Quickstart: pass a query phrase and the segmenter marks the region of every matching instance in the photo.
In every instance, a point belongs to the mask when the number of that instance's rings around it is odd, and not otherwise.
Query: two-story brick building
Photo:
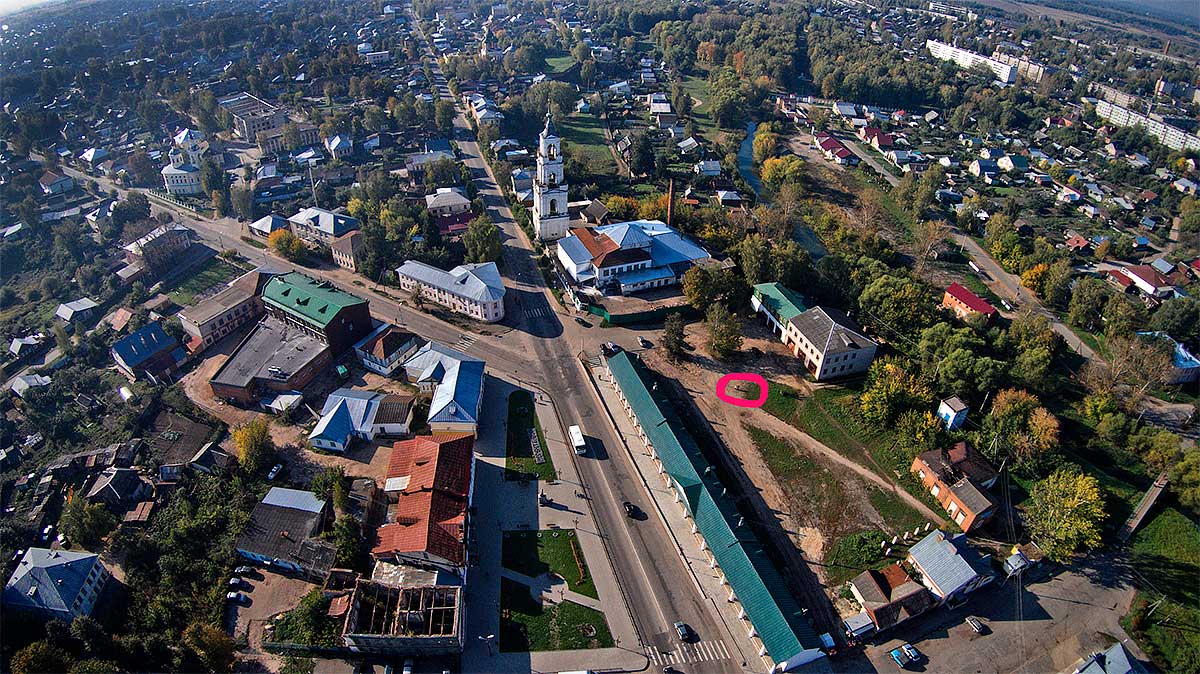
[[[915,458],[910,470],[964,532],[979,527],[995,514],[997,506],[987,491],[997,480],[998,473],[984,457],[968,442],[959,442],[949,449],[936,449],[922,453]]]

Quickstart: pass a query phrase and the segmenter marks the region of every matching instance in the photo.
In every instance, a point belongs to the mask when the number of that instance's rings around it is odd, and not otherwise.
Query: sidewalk
[[[656,513],[663,521],[689,571],[689,580],[697,586],[733,639],[728,646],[729,660],[746,672],[761,672],[772,664],[766,659],[758,656],[748,637],[748,624],[742,622],[732,603],[723,600],[729,595],[729,589],[721,584],[719,575],[713,569],[691,533],[692,525],[677,502],[674,493],[664,482],[647,450],[636,440],[638,436],[617,397],[611,381],[604,370],[586,368],[592,383],[598,391],[608,414],[620,432],[622,443],[633,459],[634,464],[652,499]],[[687,654],[673,651],[665,654],[651,653],[651,661],[655,666],[685,661]]]
[[[476,443],[476,481],[474,491],[473,547],[467,585],[463,671],[480,672],[576,671],[581,670],[638,671],[645,669],[648,661],[641,646],[585,499],[578,498],[579,482],[553,407],[544,394],[535,393],[537,414],[546,438],[547,450],[560,478],[555,483],[504,481],[507,407],[507,396],[518,387],[493,377],[488,381],[481,415],[482,423]],[[499,653],[495,637],[488,644],[483,638],[500,634],[499,589],[502,576],[539,588],[545,582],[502,568],[502,531],[518,529],[532,530],[555,527],[576,529],[578,541],[599,596],[599,601],[552,585],[549,590],[559,598],[603,611],[617,647],[587,650],[516,653]],[[544,492],[556,507],[539,506],[538,491]]]

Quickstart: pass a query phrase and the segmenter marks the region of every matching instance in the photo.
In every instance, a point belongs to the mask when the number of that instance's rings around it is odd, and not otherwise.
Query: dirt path
[[[833,450],[806,433],[758,408],[749,411],[754,424],[781,437],[792,440],[811,452],[818,454],[836,464],[850,470],[861,477],[894,494],[923,515],[938,523],[944,522],[944,518],[936,513],[923,502],[875,472]]]

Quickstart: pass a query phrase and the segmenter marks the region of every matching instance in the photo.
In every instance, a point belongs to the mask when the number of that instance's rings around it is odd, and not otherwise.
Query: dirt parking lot
[[[290,610],[299,604],[300,599],[317,585],[300,579],[275,573],[258,568],[253,576],[245,576],[243,585],[238,591],[249,597],[249,602],[242,604],[227,603],[227,627],[235,637],[247,636],[249,645],[246,652],[249,659],[256,660],[267,666],[270,671],[277,671],[283,661],[275,656],[264,653],[261,648],[263,627],[276,614]]]
[[[1069,671],[1079,658],[1129,638],[1118,622],[1126,612],[1134,594],[1126,576],[1124,563],[1114,555],[1107,554],[1085,559],[1077,567],[1046,569],[1044,577],[1035,574],[1023,582],[998,580],[970,596],[965,606],[952,610],[942,607],[897,627],[879,643],[866,649],[866,656],[878,672],[897,671],[887,652],[908,641],[928,658],[919,668],[929,672],[996,674]],[[965,623],[966,616],[978,616],[987,628],[982,636],[975,634]],[[1125,646],[1145,662],[1146,657],[1131,640]]]

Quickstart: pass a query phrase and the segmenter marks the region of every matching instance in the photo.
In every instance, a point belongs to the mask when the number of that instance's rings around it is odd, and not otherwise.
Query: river
[[[755,194],[756,200],[762,193],[762,182],[754,171],[753,152],[753,139],[757,126],[757,122],[751,121],[746,127],[747,136],[740,146],[737,155],[737,164],[739,172],[749,185]]]

